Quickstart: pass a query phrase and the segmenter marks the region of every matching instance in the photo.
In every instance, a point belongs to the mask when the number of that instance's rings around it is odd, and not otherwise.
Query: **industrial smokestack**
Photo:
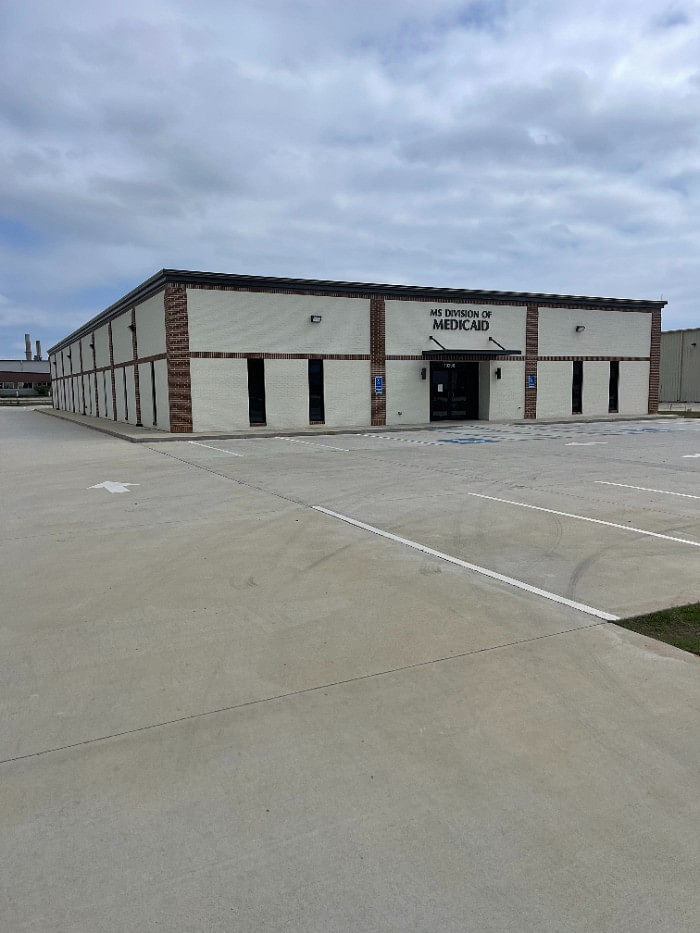
[[[41,350],[41,344],[40,340],[36,340],[36,354],[35,359],[39,361],[43,360],[42,359]]]
[[[32,358],[30,334],[26,333],[25,336],[25,354],[26,360],[31,361]]]

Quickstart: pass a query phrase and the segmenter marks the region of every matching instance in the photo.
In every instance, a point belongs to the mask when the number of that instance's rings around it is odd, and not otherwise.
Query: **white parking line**
[[[700,542],[689,539],[680,538],[637,528],[629,525],[625,525],[565,512],[500,498],[477,493],[470,492],[466,495],[519,507],[543,512],[559,516],[615,528],[677,543],[687,544],[693,546],[700,547]]]
[[[194,441],[189,441],[189,443],[198,446],[210,449],[228,454],[232,456],[240,457],[244,456],[241,454],[233,451]]]
[[[516,588],[544,598],[607,621],[617,621],[619,617],[587,605],[570,600],[566,598],[480,566],[469,563],[460,559],[391,533],[320,506],[312,506],[313,509],[327,515],[357,527],[455,565],[506,584]]]
[[[630,488],[635,490],[646,491],[694,499],[700,499],[700,496],[651,488],[635,486],[633,485],[617,483],[605,481],[594,481],[598,484],[626,488]]]
[[[346,448],[341,448],[326,444],[322,444],[299,440],[300,439],[281,436],[276,436],[274,439],[286,441],[320,448],[346,452],[350,452],[350,450]]]

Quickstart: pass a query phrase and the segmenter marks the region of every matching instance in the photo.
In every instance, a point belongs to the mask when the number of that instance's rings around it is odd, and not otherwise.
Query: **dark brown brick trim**
[[[370,354],[275,353],[263,352],[190,351],[188,355],[190,359],[246,359],[250,358],[275,360],[280,359],[311,359],[353,361],[371,361]],[[539,362],[567,361],[580,360],[587,362],[594,361],[630,361],[649,362],[651,357],[633,356],[623,356],[539,355],[531,358]],[[448,361],[487,362],[505,362],[526,363],[526,357],[507,355],[489,356],[487,360],[475,350],[474,354],[444,355],[441,359]],[[114,370],[167,359],[166,352],[113,363]],[[385,361],[417,361],[427,362],[421,354],[386,354]],[[113,369],[111,365],[100,366],[82,370],[83,375],[93,375]],[[52,375],[52,381],[57,383],[70,379],[70,375]],[[93,346],[93,362],[96,362],[96,351]],[[61,363],[65,374],[63,357],[61,355]],[[75,372],[74,377],[80,374]]]
[[[651,324],[649,385],[648,414],[654,414],[658,412],[659,402],[660,364],[661,334],[661,309],[652,311]]]
[[[537,361],[573,361],[577,360],[586,362],[599,361],[649,361],[649,357],[617,356],[579,356],[574,355],[570,356],[538,356]]]
[[[142,426],[141,411],[140,383],[139,378],[138,353],[138,347],[136,327],[136,320],[135,307],[131,308],[131,316],[132,349],[134,364],[134,387],[135,391],[136,423],[137,426]]]
[[[82,409],[84,416],[87,412],[87,404],[85,386],[82,339],[78,342],[80,363],[80,375],[82,394]]]
[[[113,420],[117,422],[116,389],[115,371],[112,326],[111,320],[108,324],[108,332],[109,348],[110,364],[111,386],[112,396]]]
[[[131,360],[114,363],[114,369],[125,368],[154,361],[166,359],[166,353],[162,353],[149,356],[140,357],[136,360]],[[103,366],[84,370],[85,375],[94,374],[112,370],[110,365]],[[65,378],[70,377],[58,376],[54,376],[52,381],[60,381]]]
[[[92,351],[93,363],[93,367],[92,371],[95,376],[94,385],[95,383],[95,399],[96,417],[100,418],[99,391],[96,374],[97,370],[95,336],[95,332],[93,331],[90,339],[90,343]]]
[[[535,419],[537,406],[537,378],[539,311],[538,305],[527,305],[526,320],[525,353],[525,364],[524,377],[525,381],[524,410],[524,419]],[[530,381],[534,381],[534,385],[529,385]]]
[[[70,383],[71,405],[73,413],[76,413],[76,400],[75,402],[76,389],[74,369],[72,353],[72,348],[68,351],[68,356],[70,368]]]
[[[370,301],[370,382],[371,404],[371,426],[384,426],[386,422],[386,385],[385,314],[385,302],[383,297],[372,297]],[[383,385],[383,395],[377,395],[374,388],[374,381],[377,376],[382,377]]]
[[[192,418],[190,360],[186,288],[184,284],[172,282],[166,284],[164,298],[165,331],[168,380],[170,424],[170,433],[191,433],[193,429]]]

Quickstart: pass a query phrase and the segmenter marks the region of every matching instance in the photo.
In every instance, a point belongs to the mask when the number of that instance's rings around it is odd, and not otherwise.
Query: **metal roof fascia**
[[[664,300],[627,299],[505,291],[475,290],[339,281],[257,276],[170,269],[162,269],[51,347],[46,353],[52,354],[57,352],[136,303],[144,300],[171,282],[194,285],[235,285],[242,289],[247,288],[264,290],[315,291],[321,293],[345,293],[364,297],[379,296],[396,300],[421,298],[447,301],[451,299],[477,302],[481,300],[555,307],[575,305],[584,308],[615,309],[629,311],[650,311],[662,308],[668,303]]]

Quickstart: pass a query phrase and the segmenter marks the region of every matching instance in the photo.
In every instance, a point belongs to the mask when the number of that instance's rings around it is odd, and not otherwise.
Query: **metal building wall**
[[[665,402],[700,402],[700,328],[663,332],[661,336],[661,364],[660,401]]]

